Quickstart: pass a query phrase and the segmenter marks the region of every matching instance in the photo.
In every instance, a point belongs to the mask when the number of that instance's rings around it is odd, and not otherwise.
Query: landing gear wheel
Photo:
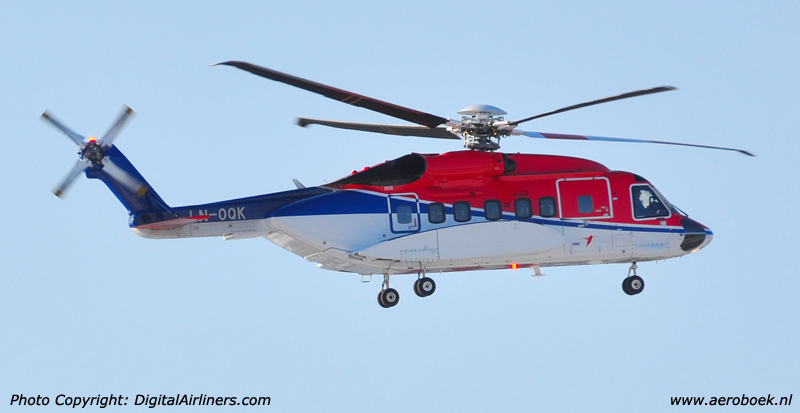
[[[388,306],[384,304],[382,297],[383,297],[383,292],[385,291],[380,291],[377,297],[378,303],[382,308],[389,308]]]
[[[635,295],[641,293],[643,290],[645,285],[643,279],[637,275],[634,275],[623,280],[622,287],[624,292],[629,295]]]
[[[414,282],[414,290],[416,294],[420,297],[426,297],[432,295],[435,291],[436,285],[433,279],[427,277],[423,277]]]
[[[399,301],[399,294],[396,290],[392,288],[387,288],[389,289],[383,290],[379,293],[378,298],[379,304],[384,308],[389,308],[395,306]]]

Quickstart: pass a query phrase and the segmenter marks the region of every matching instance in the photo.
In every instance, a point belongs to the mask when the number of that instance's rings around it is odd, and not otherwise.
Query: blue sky
[[[0,403],[9,403],[12,394],[68,395],[201,393],[225,396],[271,396],[274,411],[619,411],[668,410],[670,396],[800,395],[797,223],[800,85],[800,6],[795,2],[671,2],[657,5],[638,2],[402,2],[282,2],[7,4],[0,16],[0,124],[7,146],[0,157],[2,236],[0,252]],[[49,192],[75,161],[75,146],[38,118],[46,108],[80,134],[102,135],[125,103],[137,112],[116,143],[168,203],[179,206],[292,189],[292,177],[314,186],[364,167],[414,151],[433,153],[460,150],[458,143],[294,126],[296,116],[368,122],[395,122],[391,118],[336,102],[228,67],[208,67],[224,60],[242,60],[446,117],[473,103],[493,104],[519,118],[580,102],[647,87],[671,84],[680,90],[573,111],[525,124],[527,130],[687,142],[750,149],[758,158],[720,151],[598,142],[547,142],[519,137],[504,141],[505,152],[558,154],[590,158],[615,169],[639,173],[653,182],[671,201],[714,230],[714,242],[697,255],[639,266],[648,288],[640,295],[628,298],[620,289],[626,265],[549,268],[535,280],[527,270],[436,275],[437,294],[422,300],[412,294],[413,276],[392,280],[402,297],[398,307],[384,311],[375,303],[380,282],[360,283],[357,275],[327,272],[262,239],[232,241],[201,239],[157,241],[139,238],[128,229],[125,210],[102,183],[81,178],[62,201]]]

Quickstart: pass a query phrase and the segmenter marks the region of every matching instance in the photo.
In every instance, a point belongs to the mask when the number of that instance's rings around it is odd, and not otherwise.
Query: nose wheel
[[[633,262],[629,270],[628,277],[623,280],[622,284],[622,288],[625,293],[632,296],[641,293],[643,290],[645,285],[643,280],[640,276],[636,275],[636,269],[638,268],[635,262]]]

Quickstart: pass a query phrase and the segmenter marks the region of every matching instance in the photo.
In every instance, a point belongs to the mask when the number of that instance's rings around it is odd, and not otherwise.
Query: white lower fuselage
[[[261,219],[232,220],[225,222],[197,222],[175,229],[166,230],[132,229],[139,235],[150,238],[175,238],[221,236],[227,239],[253,238],[261,236],[324,269],[363,274],[392,274],[415,273],[423,269],[429,272],[557,266],[660,260],[684,255],[702,248],[711,241],[710,233],[698,248],[685,252],[681,247],[685,234],[681,226],[623,224],[602,220],[583,220],[534,217],[527,219],[517,219],[513,213],[504,212],[500,220],[488,221],[481,210],[474,207],[471,221],[455,222],[451,213],[443,223],[431,224],[417,205],[413,221],[401,228],[396,217],[391,214],[388,195],[373,192],[359,191],[374,202],[387,204],[385,212],[326,213],[322,209],[317,213],[295,213],[290,212]],[[421,199],[417,204],[426,204]]]

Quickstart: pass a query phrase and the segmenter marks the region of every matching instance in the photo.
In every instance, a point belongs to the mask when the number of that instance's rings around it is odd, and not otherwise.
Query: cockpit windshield
[[[635,185],[631,187],[631,194],[633,206],[634,217],[637,219],[645,219],[670,216],[670,210],[662,200],[654,189],[647,185]]]
[[[688,214],[686,213],[668,200],[657,188],[654,187],[652,188],[658,196],[664,203],[666,205],[671,208],[672,212],[677,214],[680,215],[688,217]]]

